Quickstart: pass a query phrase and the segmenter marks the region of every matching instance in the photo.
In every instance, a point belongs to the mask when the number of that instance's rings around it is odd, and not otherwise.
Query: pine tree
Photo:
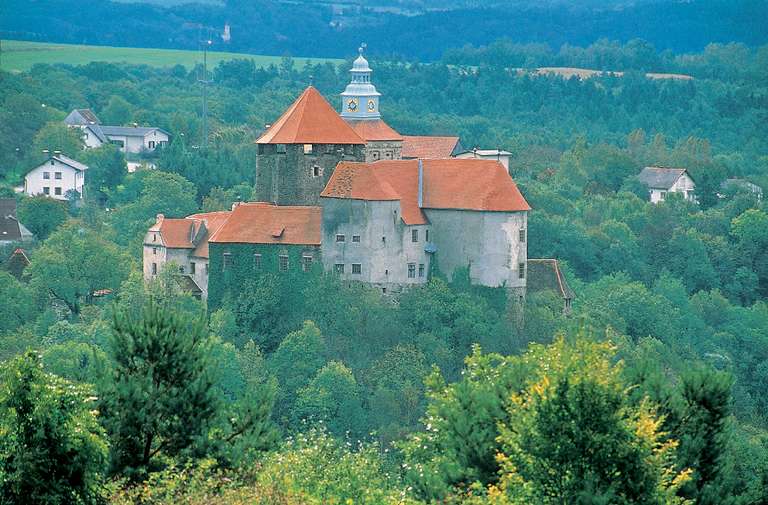
[[[214,382],[208,362],[210,342],[203,316],[194,321],[185,321],[176,313],[150,299],[139,315],[132,315],[125,307],[114,311],[111,353],[113,370],[101,385],[101,409],[105,427],[112,440],[111,457],[111,473],[125,472],[129,476],[135,478],[158,467],[160,458],[183,457],[189,453],[194,443],[207,435],[209,424],[219,412],[219,404],[214,395]]]

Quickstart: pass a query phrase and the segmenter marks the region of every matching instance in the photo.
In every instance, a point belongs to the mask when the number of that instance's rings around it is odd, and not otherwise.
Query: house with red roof
[[[182,287],[206,300],[208,292],[209,264],[209,239],[227,220],[230,214],[229,210],[196,214],[183,218],[168,218],[158,213],[156,222],[145,235],[143,246],[143,273],[146,280],[153,279],[171,263],[183,277]]]

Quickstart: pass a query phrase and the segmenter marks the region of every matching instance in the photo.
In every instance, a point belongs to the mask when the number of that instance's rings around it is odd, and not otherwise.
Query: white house
[[[42,194],[58,200],[67,200],[70,195],[78,198],[82,198],[85,181],[85,173],[88,168],[86,165],[60,154],[54,154],[43,163],[26,174],[24,184],[24,193],[31,196]]]
[[[685,168],[678,168],[645,167],[638,176],[639,181],[648,187],[650,201],[655,204],[666,199],[667,193],[681,193],[685,199],[691,201],[696,201],[695,192],[695,183]]]
[[[490,160],[498,161],[500,163],[509,171],[509,159],[512,153],[506,150],[492,149],[473,149],[465,151],[456,154],[455,157],[459,159],[468,159],[472,158]]]
[[[121,151],[128,153],[138,153],[148,151],[153,151],[158,147],[166,145],[169,140],[169,133],[158,127],[128,126],[113,126],[103,125],[94,113],[89,109],[75,109],[63,120],[68,126],[80,128],[83,132],[86,149],[98,147],[108,142],[118,145]]]

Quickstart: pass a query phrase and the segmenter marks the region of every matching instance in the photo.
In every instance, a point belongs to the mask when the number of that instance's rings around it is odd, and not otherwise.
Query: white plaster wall
[[[30,171],[25,177],[25,194],[32,196],[35,195],[44,194],[44,187],[50,187],[50,197],[59,200],[66,200],[66,192],[74,189],[82,195],[82,191],[84,183],[84,173],[76,170],[56,160],[50,160]],[[61,180],[55,179],[55,172],[61,172],[62,176]],[[61,187],[61,195],[55,195],[55,187]],[[50,174],[50,179],[43,179],[45,171]]]

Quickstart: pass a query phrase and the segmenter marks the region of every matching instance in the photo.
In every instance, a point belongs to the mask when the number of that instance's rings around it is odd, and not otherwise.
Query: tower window
[[[151,266],[151,274],[153,275],[157,275],[157,263],[152,263]]]
[[[352,242],[354,243],[358,243],[362,240],[361,239],[360,235],[353,235],[352,238]]]
[[[311,269],[313,261],[313,257],[309,254],[305,254],[302,258],[302,268],[304,272],[309,272]]]
[[[233,266],[234,261],[231,253],[223,253],[222,258],[222,271],[225,271],[229,269]]]
[[[259,271],[262,267],[262,255],[257,253],[255,254],[254,255],[254,268]]]
[[[425,271],[425,265],[423,264],[419,264],[418,274],[419,278],[424,277]]]
[[[336,237],[336,242],[345,242],[345,235],[341,234],[337,234]]]
[[[419,230],[416,229],[412,230],[412,242],[418,242],[418,231]]]
[[[524,229],[520,229],[519,232],[519,240],[521,243],[525,243],[526,241],[526,230]]]
[[[334,272],[337,274],[343,274],[344,272],[345,267],[344,264],[335,264],[334,267]]]
[[[354,264],[353,262],[352,267],[352,274],[361,274],[361,264]]]
[[[427,228],[425,231],[425,241],[428,242],[429,242],[429,231]]]
[[[190,273],[194,275],[195,273],[196,275],[196,266],[195,262],[190,262]]]
[[[304,144],[303,147],[304,154],[312,154],[313,152],[313,144]]]
[[[524,263],[519,263],[518,267],[519,269],[518,276],[520,279],[524,279],[525,277],[525,272],[526,264]]]
[[[289,264],[289,260],[288,255],[280,255],[279,258],[279,271],[284,272],[288,271]]]
[[[314,165],[312,168],[312,176],[315,177],[319,177],[321,174],[321,169],[318,165]]]
[[[407,274],[408,278],[415,278],[416,276],[416,264],[414,263],[408,263],[407,268]]]

